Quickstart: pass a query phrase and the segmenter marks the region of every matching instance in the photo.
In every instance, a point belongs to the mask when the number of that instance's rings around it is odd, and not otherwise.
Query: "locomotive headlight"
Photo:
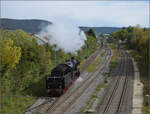
[[[50,90],[50,89],[48,89],[47,91],[49,94]]]
[[[60,90],[61,89],[61,85],[59,85]]]

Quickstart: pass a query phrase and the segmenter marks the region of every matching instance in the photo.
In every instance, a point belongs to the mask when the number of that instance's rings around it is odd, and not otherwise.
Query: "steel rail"
[[[103,112],[103,114],[107,113],[106,114],[108,113],[106,112],[108,112],[111,105],[112,101],[119,86],[120,81],[121,82],[124,71],[124,67],[126,66],[126,57],[121,56],[123,57],[122,60],[123,58],[123,62],[119,71],[121,72],[118,73],[118,77],[113,89],[113,90],[110,97],[109,98],[105,108]]]
[[[101,72],[98,72],[96,76],[87,84],[86,85],[83,91],[79,94],[70,102],[68,106],[65,107],[67,108],[63,108],[65,109],[61,112],[64,112],[61,114],[64,114],[75,102],[89,87],[88,85],[90,85],[95,79],[96,81],[96,79],[99,75]],[[107,63],[105,63],[106,65],[109,60],[110,59],[109,57],[107,61],[104,61]],[[109,55],[109,54],[108,53],[108,55]],[[102,77],[101,78],[102,80]]]
[[[53,105],[50,107],[49,108],[45,113],[52,112],[57,109],[60,105],[66,101],[66,99],[71,98],[69,97],[73,97],[71,96],[75,94],[74,93],[82,87],[86,82],[92,78],[94,79],[94,77],[90,76],[88,76],[90,77],[85,80],[84,79],[84,83],[83,81],[82,84],[75,89],[69,96],[63,99],[60,103],[55,106],[56,105]],[[100,65],[99,68],[102,66],[104,65]],[[109,54],[106,54],[106,56],[110,54],[107,52]],[[105,61],[106,61],[106,60],[105,59]],[[104,64],[104,63],[103,62],[103,64]],[[98,73],[99,75],[99,72]],[[93,74],[92,73],[92,75],[93,75]],[[92,81],[91,80],[91,82],[92,82]],[[89,83],[88,82],[88,84],[89,84]]]
[[[128,62],[127,60],[128,67],[127,65],[128,70],[126,70],[126,75],[124,85],[121,96],[118,106],[116,113],[117,114],[121,114],[125,112],[122,111],[125,106],[126,106],[125,102],[126,94],[127,96],[127,91],[129,87],[128,87],[130,83],[128,82],[130,81],[129,76],[132,76],[130,74],[132,73],[131,62],[130,60],[132,59],[128,56]]]

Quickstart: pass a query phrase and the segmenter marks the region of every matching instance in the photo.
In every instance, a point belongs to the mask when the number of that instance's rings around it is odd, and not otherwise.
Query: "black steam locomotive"
[[[80,73],[79,69],[77,67],[80,63],[79,61],[72,57],[71,59],[61,64],[60,64],[54,68],[51,72],[51,75],[50,76],[46,78],[46,88],[49,96],[59,96],[66,92],[66,91],[78,77],[79,77]]]

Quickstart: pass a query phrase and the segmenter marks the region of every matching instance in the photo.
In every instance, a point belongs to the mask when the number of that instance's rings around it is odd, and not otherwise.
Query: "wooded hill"
[[[34,19],[28,20],[9,19],[3,18],[1,19],[0,20],[0,26],[2,29],[13,30],[21,29],[28,33],[37,33],[41,31],[42,29],[43,28],[53,23],[45,20]]]
[[[117,31],[122,28],[116,27],[80,27],[82,30],[86,31],[90,29],[93,29],[96,34],[98,33],[102,33],[109,34]]]

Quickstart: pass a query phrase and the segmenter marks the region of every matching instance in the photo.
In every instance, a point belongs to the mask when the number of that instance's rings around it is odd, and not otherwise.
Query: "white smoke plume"
[[[48,40],[51,45],[55,45],[54,44],[58,47],[56,48],[62,49],[65,51],[63,52],[68,52],[75,53],[83,46],[85,42],[84,42],[86,39],[86,37],[83,31],[82,31],[77,27],[74,26],[70,24],[62,23],[56,23],[51,25],[50,25],[43,30],[40,34],[40,36],[45,37],[47,37]]]
[[[79,84],[83,82],[85,80],[81,77],[77,78],[77,80],[75,82],[73,87],[75,87],[75,88],[79,86]]]
[[[80,77],[75,81],[78,82],[82,82],[84,80],[82,79],[84,78]]]

